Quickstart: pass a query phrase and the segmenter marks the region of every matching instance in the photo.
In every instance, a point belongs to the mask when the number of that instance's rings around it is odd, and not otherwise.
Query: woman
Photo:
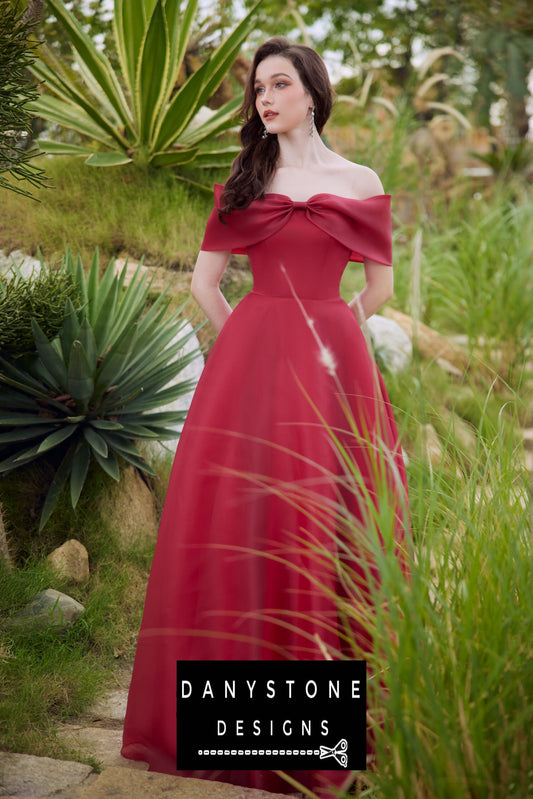
[[[367,348],[360,324],[390,298],[393,289],[389,201],[376,175],[368,168],[350,163],[330,150],[319,137],[332,107],[332,91],[324,63],[313,50],[275,37],[260,47],[255,55],[245,92],[241,149],[225,187],[215,186],[216,201],[192,278],[192,293],[219,334],[199,383],[177,451],[149,583],[125,723],[123,755],[148,761],[152,770],[175,773],[175,660],[322,659],[326,656],[342,657],[348,647],[335,597],[345,597],[353,589],[342,578],[342,562],[369,602],[368,571],[355,565],[365,547],[352,532],[365,529],[380,481],[388,486],[395,517],[397,544],[401,546],[406,485],[395,425],[379,374]],[[233,312],[218,287],[231,251],[249,254],[255,287]],[[273,772],[229,771],[193,774],[280,793],[295,790]],[[364,261],[366,286],[349,305],[339,298],[339,280],[348,260]],[[345,783],[347,772],[294,772],[292,777],[313,790]],[[351,619],[352,644],[360,654],[368,643],[364,626]],[[346,507],[352,536],[346,549],[340,532]],[[342,448],[349,453],[353,469],[343,465]]]

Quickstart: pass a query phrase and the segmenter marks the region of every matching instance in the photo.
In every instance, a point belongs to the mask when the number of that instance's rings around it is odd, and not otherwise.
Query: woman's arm
[[[226,267],[230,255],[229,251],[200,251],[193,273],[191,283],[191,293],[215,329],[218,335],[232,310],[229,304],[220,291],[219,284]]]
[[[360,325],[378,310],[385,303],[392,297],[393,291],[393,269],[389,266],[384,265],[370,260],[365,260],[364,266],[365,270],[366,284],[363,290],[353,298],[349,305]]]
[[[366,283],[365,288],[348,304],[360,324],[361,324],[376,312],[393,296],[393,268],[365,258],[364,264]],[[363,198],[381,195],[385,192],[378,176],[369,168],[357,164],[354,173],[354,182],[353,186],[354,196]]]

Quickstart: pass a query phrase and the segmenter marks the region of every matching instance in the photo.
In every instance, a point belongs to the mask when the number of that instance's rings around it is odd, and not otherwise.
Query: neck
[[[305,130],[296,130],[286,133],[278,134],[278,141],[280,150],[277,167],[281,167],[306,168],[315,163],[318,163],[323,159],[321,158],[327,149],[315,128],[313,136],[310,135],[308,129]]]

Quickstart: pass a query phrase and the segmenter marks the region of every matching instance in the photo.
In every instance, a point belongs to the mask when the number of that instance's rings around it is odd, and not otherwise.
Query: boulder
[[[157,538],[158,524],[154,495],[137,469],[132,466],[127,466],[121,473],[119,482],[111,485],[101,501],[99,512],[108,522],[111,528],[117,532],[119,544],[125,548],[139,538]]]
[[[89,784],[91,778],[95,779],[96,775],[91,766],[77,762],[60,760],[23,754],[0,752],[0,796],[33,798],[54,796],[61,797],[69,797],[80,796],[77,791]]]
[[[287,795],[274,794],[261,790],[237,786],[222,782],[175,776],[154,772],[139,771],[115,766],[104,769],[96,781],[85,788],[80,799],[107,799],[112,796],[116,799],[138,799],[146,797],[150,799],[287,799]]]
[[[40,273],[41,269],[41,265],[40,260],[27,255],[18,250],[15,250],[6,255],[0,249],[0,275],[4,275],[9,276],[15,274],[18,269],[25,279],[29,278]]]
[[[48,561],[53,568],[64,577],[69,580],[75,582],[85,582],[89,577],[89,559],[87,550],[80,542],[75,539],[70,539],[51,553],[48,557]]]
[[[373,315],[367,321],[374,352],[384,366],[390,371],[396,374],[406,369],[411,361],[412,357],[412,345],[411,340],[403,328],[395,321],[380,315]]]
[[[470,356],[460,346],[426,325],[419,322],[417,328],[417,345],[420,355],[429,360],[436,361],[443,359],[462,373],[469,367]],[[397,310],[388,307],[383,311],[386,317],[395,321],[407,334],[412,342],[414,334],[412,318]]]
[[[193,380],[196,386],[203,370],[204,360],[196,334],[192,335],[183,348],[182,355],[184,356],[197,350],[197,356],[171,381],[164,387],[167,388],[184,381]],[[169,451],[175,453],[181,431],[183,427],[183,422],[170,426],[178,435],[173,439],[162,441],[158,440],[143,442],[143,451],[149,458]],[[163,412],[176,411],[188,411],[194,394],[194,388],[172,402],[156,410]],[[183,337],[187,333],[192,333],[192,326],[188,322],[180,331],[173,340],[171,344]]]
[[[73,625],[85,610],[84,606],[66,594],[50,588],[40,592],[23,608],[5,621],[2,626],[7,630],[23,630],[36,631],[51,628],[59,632],[65,631],[69,626]]]
[[[444,452],[441,442],[435,429],[431,424],[425,424],[420,428],[419,433],[420,447],[422,456],[428,464],[435,469],[439,469],[442,463]]]

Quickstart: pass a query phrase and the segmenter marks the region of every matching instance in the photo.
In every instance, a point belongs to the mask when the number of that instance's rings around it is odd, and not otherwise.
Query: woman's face
[[[303,85],[296,69],[290,60],[281,55],[272,55],[261,61],[257,67],[254,84],[256,99],[255,103],[257,111],[269,134],[287,133],[299,128],[309,134],[310,118],[310,110],[313,106],[312,98]]]

